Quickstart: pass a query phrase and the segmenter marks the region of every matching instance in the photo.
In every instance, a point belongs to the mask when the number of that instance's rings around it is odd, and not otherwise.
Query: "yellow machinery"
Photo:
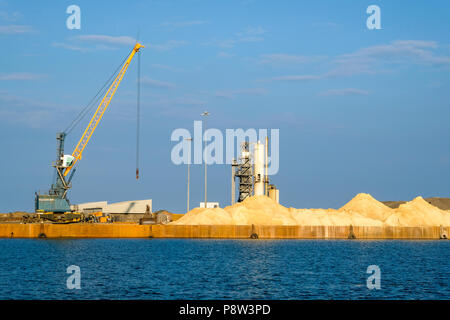
[[[80,213],[71,211],[69,202],[67,198],[67,193],[71,186],[71,180],[75,171],[74,165],[82,158],[82,154],[85,148],[111,101],[116,91],[134,56],[143,46],[137,42],[132,50],[106,92],[73,152],[72,155],[64,155],[64,141],[66,136],[66,132],[57,133],[58,148],[57,149],[57,160],[53,165],[56,171],[56,180],[47,194],[36,194],[35,203],[35,211],[40,214],[42,218],[59,223],[78,222],[83,221],[85,217]]]
[[[137,52],[144,46],[138,43],[137,43],[120,71],[106,93],[87,127],[84,132],[75,149],[72,155],[73,159],[72,163],[64,169],[64,176],[66,177],[69,173],[78,160],[81,160],[83,151],[90,139],[108,106],[116,91],[124,75],[127,70],[129,65],[135,54]]]

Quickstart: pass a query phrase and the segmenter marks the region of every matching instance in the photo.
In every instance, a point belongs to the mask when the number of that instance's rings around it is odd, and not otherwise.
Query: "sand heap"
[[[346,226],[350,225],[357,226],[437,226],[441,225],[450,226],[450,211],[442,210],[427,203],[422,197],[418,197],[411,201],[403,204],[395,209],[391,209],[368,194],[360,193],[340,209],[303,209],[287,208],[264,196],[256,196],[248,198],[242,202],[223,208],[196,208],[188,212],[181,218],[170,224],[185,225],[275,225]]]
[[[386,225],[403,226],[437,226],[441,225],[446,226],[450,226],[450,212],[446,210],[442,210],[430,204],[421,197],[419,196],[413,200],[400,205],[397,209],[394,209],[394,213],[385,220]]]

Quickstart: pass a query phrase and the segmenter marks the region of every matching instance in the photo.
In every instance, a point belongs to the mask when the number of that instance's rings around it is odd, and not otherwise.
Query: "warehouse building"
[[[80,204],[72,205],[71,208],[74,211],[86,213],[102,212],[106,216],[112,216],[113,221],[128,222],[138,222],[144,215],[152,212],[152,199],[147,199],[145,200],[140,200],[126,201],[107,204],[109,203],[107,201],[89,202]]]

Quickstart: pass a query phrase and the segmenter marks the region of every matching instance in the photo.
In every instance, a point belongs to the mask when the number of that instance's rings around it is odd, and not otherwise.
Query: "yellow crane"
[[[58,147],[57,150],[57,160],[53,165],[56,171],[57,177],[55,182],[51,187],[48,194],[40,194],[36,193],[35,202],[35,208],[36,212],[42,214],[42,218],[57,222],[67,223],[68,222],[77,222],[83,219],[80,213],[71,211],[69,202],[67,198],[67,193],[71,186],[71,180],[75,171],[74,167],[79,160],[81,160],[83,152],[86,146],[108,107],[116,91],[134,56],[144,46],[137,42],[134,47],[106,92],[74,150],[72,155],[64,155],[64,142],[66,134],[64,131],[57,134]],[[66,178],[70,172],[68,179]]]

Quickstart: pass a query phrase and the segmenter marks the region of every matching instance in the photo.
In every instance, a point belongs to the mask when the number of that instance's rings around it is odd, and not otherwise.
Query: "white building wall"
[[[91,202],[73,205],[71,205],[71,208],[72,210],[81,212],[86,209],[101,208],[102,212],[107,205],[107,201],[100,201],[96,202]]]
[[[218,208],[219,206],[219,202],[207,202],[207,208]],[[205,208],[204,202],[200,202],[199,207],[201,208]]]
[[[96,208],[100,208],[102,212],[107,213],[145,213],[147,205],[149,206],[150,212],[152,212],[152,199],[145,199],[147,200],[142,200],[126,201],[108,204],[107,201],[91,202],[74,205],[71,206],[72,211],[73,210],[82,212],[84,210]]]
[[[150,212],[152,212],[152,202],[151,198],[146,200],[142,200],[128,201],[120,202],[109,204],[105,207],[103,212],[106,213],[145,213],[148,204]]]

